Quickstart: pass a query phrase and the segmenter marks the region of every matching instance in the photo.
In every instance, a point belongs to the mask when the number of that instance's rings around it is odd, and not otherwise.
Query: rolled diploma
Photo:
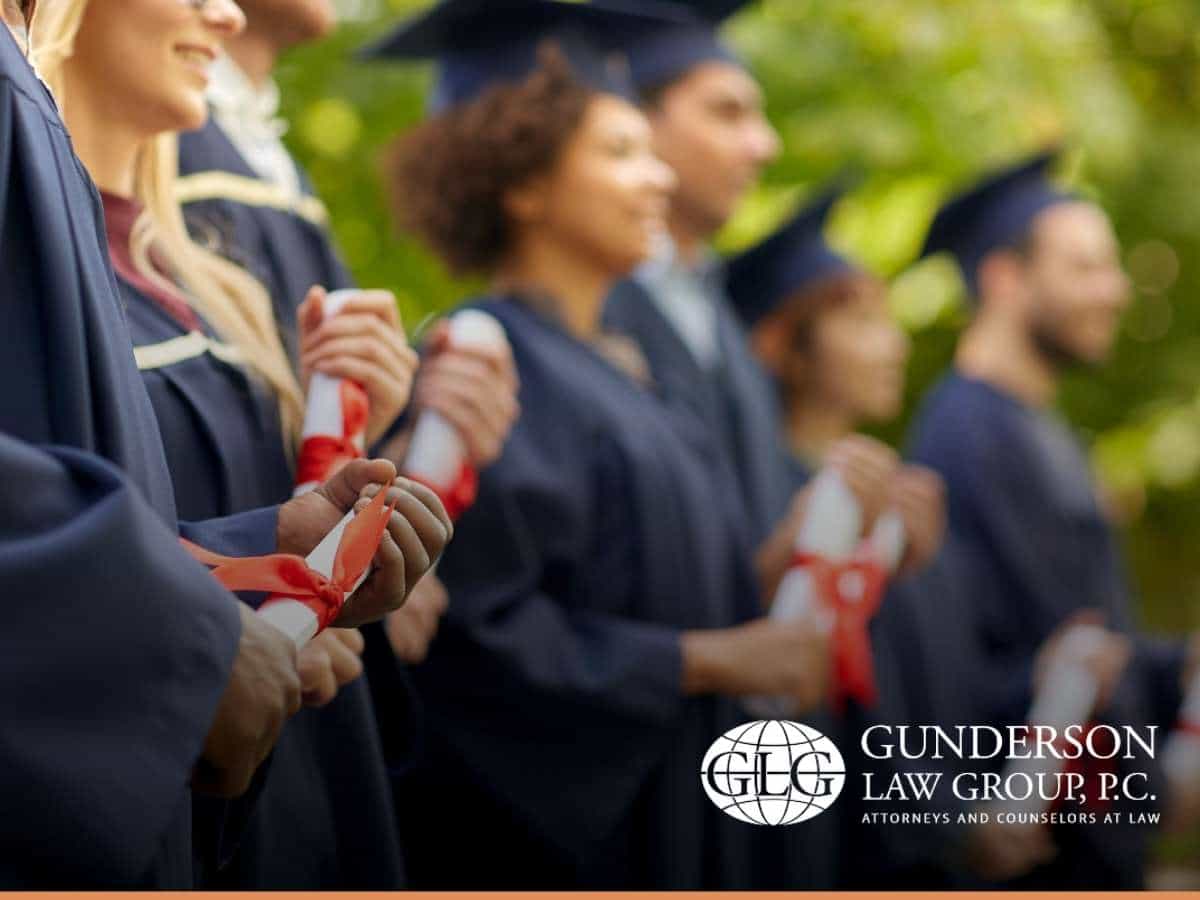
[[[1200,734],[1176,728],[1169,736],[1164,750],[1163,767],[1173,791],[1185,791],[1192,795],[1200,794]],[[1194,728],[1200,727],[1200,672],[1192,678],[1180,709],[1180,720]]]
[[[862,516],[857,500],[840,475],[833,469],[824,469],[816,477],[803,522],[795,539],[795,550],[819,555],[832,561],[845,561],[852,556],[859,542]],[[776,620],[790,620],[813,614],[817,608],[814,583],[806,568],[794,565],[786,572],[777,590],[769,615]],[[787,718],[793,708],[791,699],[783,697],[751,697],[745,703],[747,710],[761,718]]]
[[[300,650],[317,634],[318,619],[309,607],[299,600],[287,598],[279,598],[259,610],[260,617],[287,635]],[[356,514],[352,511],[345,515],[319,543],[306,558],[307,565],[328,578],[332,578],[334,561],[343,532]],[[347,596],[357,590],[366,579],[370,572],[369,566],[359,578]]]
[[[1093,625],[1081,625],[1074,628],[1064,637],[1062,651],[1066,658],[1050,667],[1045,681],[1032,702],[1027,718],[1029,726],[1051,726],[1060,734],[1069,725],[1086,725],[1094,710],[1098,698],[1099,686],[1088,670],[1071,658],[1105,639],[1104,629]],[[1009,799],[1003,802],[1005,808],[1014,812],[1033,813],[1045,812],[1051,802],[1040,797],[1037,787],[1038,775],[1051,775],[1063,769],[1064,761],[1048,755],[1044,758],[1011,759],[1002,776],[1006,784],[1012,775],[1025,774],[1032,780],[1034,789],[1027,799]]]
[[[434,410],[425,410],[421,414],[402,468],[405,473],[447,492],[454,488],[467,458],[466,447],[456,428]],[[486,349],[501,345],[506,339],[502,326],[491,316],[481,311],[468,309],[460,311],[451,317],[449,339],[451,347],[463,349]]]
[[[317,435],[342,435],[343,425],[340,388],[341,379],[317,372],[312,374],[310,379],[301,442]],[[359,292],[347,289],[335,291],[327,295],[322,306],[324,318],[337,315],[348,301]],[[299,496],[314,489],[321,482],[310,481],[297,485],[292,496]],[[365,447],[365,433],[352,437],[361,452]]]

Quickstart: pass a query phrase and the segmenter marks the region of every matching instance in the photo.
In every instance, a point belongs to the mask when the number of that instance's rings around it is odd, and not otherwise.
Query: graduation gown
[[[134,367],[128,333],[107,259],[97,194],[73,150],[52,99],[30,68],[6,28],[0,28],[0,294],[5,309],[0,364],[7,385],[0,398],[0,591],[6,599],[6,620],[0,632],[0,784],[6,810],[0,829],[0,887],[191,887],[189,780],[227,681],[241,631],[236,602],[178,547],[170,483],[152,410]],[[215,535],[192,534],[230,550]]]
[[[969,589],[980,650],[973,682],[980,687],[984,713],[991,723],[1022,724],[1029,705],[1032,665],[1038,649],[1055,627],[1077,610],[1094,609],[1103,613],[1109,626],[1132,636],[1136,653],[1101,719],[1120,725],[1160,725],[1160,736],[1174,720],[1178,705],[1182,646],[1177,642],[1155,640],[1135,634],[1130,597],[1114,534],[1099,508],[1084,453],[1062,423],[986,383],[953,371],[929,394],[916,422],[911,446],[915,459],[938,470],[947,483],[950,528]],[[1062,851],[1057,860],[1021,882],[1019,886],[1132,888],[1142,885],[1149,828],[1130,825],[1061,828],[1054,834]],[[1156,765],[1133,763],[1159,780]],[[1162,781],[1150,792],[1164,796]],[[1130,808],[1144,811],[1151,806],[1130,804]]]
[[[498,462],[481,473],[477,503],[462,517],[438,570],[451,595],[450,608],[425,664],[415,670],[427,714],[428,748],[422,767],[406,785],[404,828],[414,886],[514,888],[624,887],[653,888],[733,887],[752,883],[748,827],[720,813],[702,792],[697,767],[711,741],[745,717],[721,697],[686,698],[680,690],[682,630],[733,625],[757,615],[752,575],[732,546],[730,521],[709,491],[712,461],[682,440],[666,406],[556,324],[519,301],[492,299],[477,304],[504,324],[519,370],[522,413]]]
[[[253,809],[226,809],[220,804],[204,804],[199,821],[206,833],[222,822],[235,834],[206,849],[223,867],[207,873],[205,887],[249,889],[394,889],[402,884],[402,869],[386,768],[370,694],[364,678],[342,688],[333,702],[320,709],[304,709],[285,725]],[[163,434],[177,503],[182,514],[203,518],[225,515],[289,498],[294,481],[273,395],[241,365],[231,347],[220,342],[206,326],[190,332],[152,297],[122,278],[120,285],[127,307],[139,367]],[[133,224],[127,202],[106,198],[110,223]],[[122,236],[109,228],[114,244]]]
[[[292,198],[261,177],[246,162],[212,116],[202,129],[179,136],[179,189],[189,229],[198,240],[211,245],[255,275],[270,292],[284,345],[295,359],[298,346],[296,310],[310,288],[317,283],[331,291],[354,287],[352,278],[336,252],[328,228],[327,213],[303,170],[297,165],[303,191],[302,198]]]
[[[746,336],[724,297],[714,297],[720,363],[714,372],[706,372],[648,294],[648,288],[632,278],[619,282],[607,299],[604,314],[605,327],[636,339],[648,361],[655,381],[667,402],[683,404],[702,418],[723,449],[746,520],[745,531],[751,545],[757,548],[784,516],[791,498],[787,456],[779,430],[780,414],[775,389],[751,353]]]

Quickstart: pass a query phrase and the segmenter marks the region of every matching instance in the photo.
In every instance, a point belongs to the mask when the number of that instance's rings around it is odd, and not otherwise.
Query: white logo
[[[713,743],[704,757],[701,773],[703,787],[714,804],[725,813],[744,822],[762,825],[790,825],[813,818],[830,807],[841,792],[845,779],[845,766],[839,750],[830,739],[815,729],[796,722],[780,720],[762,720],[742,724],[728,731]]]

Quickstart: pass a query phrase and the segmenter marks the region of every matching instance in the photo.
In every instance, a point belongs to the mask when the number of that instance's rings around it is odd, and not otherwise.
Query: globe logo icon
[[[796,722],[781,720],[759,720],[737,726],[715,740],[704,757],[701,772],[702,786],[717,808],[736,819],[755,825],[790,825],[813,818],[830,807],[840,794],[846,778],[844,761],[834,742],[816,729]]]

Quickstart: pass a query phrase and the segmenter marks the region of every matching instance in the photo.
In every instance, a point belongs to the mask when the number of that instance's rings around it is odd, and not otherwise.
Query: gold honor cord
[[[219,171],[208,171],[180,177],[176,182],[175,193],[181,205],[208,200],[229,200],[249,206],[265,207],[293,213],[319,227],[327,227],[329,220],[328,211],[322,202],[314,196],[293,193],[275,184],[257,179]]]
[[[221,361],[234,366],[240,366],[244,361],[244,357],[236,348],[212,339],[197,331],[193,331],[185,335],[159,343],[138,346],[134,348],[134,356],[138,369],[143,371],[164,368],[209,353]]]

